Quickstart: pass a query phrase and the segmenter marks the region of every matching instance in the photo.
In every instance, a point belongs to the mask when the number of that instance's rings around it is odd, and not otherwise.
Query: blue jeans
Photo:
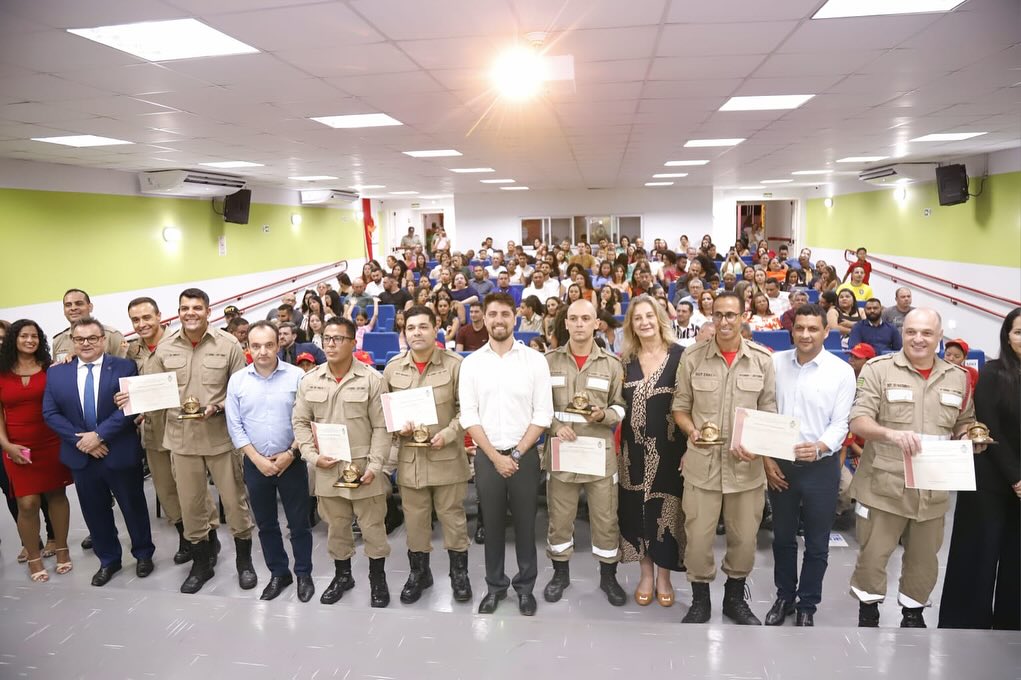
[[[776,460],[790,487],[780,492],[769,489],[769,495],[773,512],[773,533],[774,578],[778,597],[788,603],[793,603],[797,597],[797,609],[813,613],[821,600],[823,579],[827,568],[829,535],[834,521],[840,480],[839,455],[835,453],[816,462],[804,463]],[[799,581],[797,569],[797,531],[802,518],[804,523],[805,552]]]
[[[287,520],[292,551],[294,555],[294,571],[296,575],[312,575],[312,538],[310,528],[310,502],[307,467],[303,461],[294,461],[281,476],[264,476],[246,456],[243,465],[244,479],[249,495],[251,507],[258,530],[259,538],[266,564],[272,576],[283,576],[289,574],[288,556],[284,548],[278,518],[277,499],[278,491]]]

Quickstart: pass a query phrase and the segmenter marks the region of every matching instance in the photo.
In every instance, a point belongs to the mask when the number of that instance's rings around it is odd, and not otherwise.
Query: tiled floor
[[[686,678],[785,678],[852,677],[1021,679],[1021,636],[1014,633],[896,629],[899,618],[893,578],[880,630],[855,629],[857,605],[846,592],[857,545],[848,533],[849,548],[833,548],[815,629],[742,628],[722,622],[722,576],[713,587],[714,617],[709,626],[680,625],[691,591],[680,573],[674,580],[678,603],[671,607],[610,606],[598,589],[598,568],[589,553],[587,523],[579,522],[571,585],[562,601],[551,606],[541,599],[541,588],[553,573],[540,548],[539,611],[534,618],[521,617],[513,599],[505,600],[494,616],[479,616],[474,611],[484,592],[481,546],[472,546],[469,563],[476,597],[471,605],[454,603],[446,576],[448,563],[437,529],[433,559],[434,587],[414,606],[401,605],[397,598],[408,571],[403,528],[390,535],[393,552],[387,569],[393,602],[387,610],[369,609],[365,557],[354,558],[356,587],[334,606],[319,605],[318,595],[333,577],[322,523],[314,529],[316,599],[300,604],[292,588],[274,602],[259,602],[258,595],[269,577],[258,553],[255,560],[261,583],[254,591],[241,591],[236,582],[232,546],[223,528],[224,551],[215,578],[195,597],[177,592],[188,568],[171,563],[177,533],[160,520],[154,526],[157,549],[155,573],[144,582],[134,576],[134,561],[127,555],[124,569],[102,590],[88,585],[97,564],[92,554],[73,547],[76,569],[62,578],[52,574],[49,584],[30,584],[23,565],[17,565],[13,522],[3,516],[0,529],[0,677],[53,679],[188,678],[300,679],[347,678],[502,678],[539,677],[604,678],[632,671],[653,678],[669,673]],[[770,535],[763,531],[750,588],[755,612],[762,618],[773,598]],[[637,565],[623,565],[620,579],[630,594],[638,577]],[[76,546],[86,532],[76,509],[72,522],[72,545]],[[895,555],[890,573],[898,574],[899,562]],[[935,626],[935,606],[926,619]],[[941,582],[934,593],[937,607]]]

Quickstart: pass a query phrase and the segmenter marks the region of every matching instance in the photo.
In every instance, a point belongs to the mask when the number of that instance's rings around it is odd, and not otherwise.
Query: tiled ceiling
[[[298,187],[288,176],[335,174],[334,187],[382,183],[375,195],[410,190],[428,194],[499,191],[475,175],[455,175],[448,168],[486,166],[535,189],[624,188],[641,186],[669,160],[705,158],[711,164],[689,168],[675,186],[738,186],[815,169],[859,170],[833,162],[845,156],[876,155],[917,161],[953,158],[1021,145],[1021,5],[1015,0],[969,0],[951,13],[810,21],[823,0],[715,0],[709,4],[675,0],[193,0],[5,0],[0,5],[0,156],[124,170],[187,168],[206,162],[242,160],[265,164],[243,172],[255,184]],[[63,29],[193,17],[261,50],[256,54],[150,63],[71,34]],[[573,54],[576,72],[575,88],[555,87],[535,102],[514,106],[496,98],[486,75],[497,54],[531,31],[547,31],[547,54]],[[816,97],[795,111],[719,112],[729,96],[815,93]],[[405,126],[336,131],[309,120],[309,116],[386,112]],[[30,138],[89,133],[133,141],[133,145],[77,149],[36,142]],[[963,142],[935,144],[907,143],[917,135],[980,130],[989,133]],[[683,149],[687,138],[746,137],[747,141],[731,149]],[[413,159],[402,150],[455,147],[465,155],[455,159]]]

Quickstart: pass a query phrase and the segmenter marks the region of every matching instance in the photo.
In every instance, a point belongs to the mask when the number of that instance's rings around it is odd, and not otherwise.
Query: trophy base
[[[344,488],[353,489],[358,488],[362,485],[361,481],[352,482],[338,481],[331,485],[335,488]]]
[[[586,416],[590,415],[595,411],[595,407],[580,408],[569,406],[564,408],[564,411],[569,413]]]
[[[722,445],[723,442],[716,440],[711,441],[707,440],[700,439],[696,439],[694,442],[695,445],[709,447]]]
[[[431,442],[406,441],[407,442],[402,442],[403,447],[404,446],[420,448],[426,448],[431,447]]]
[[[199,420],[204,418],[204,413],[198,413],[196,414],[182,414],[177,416],[177,420]]]
[[[971,439],[972,443],[976,445],[995,445],[999,443],[999,442],[991,438],[985,438],[981,439]]]

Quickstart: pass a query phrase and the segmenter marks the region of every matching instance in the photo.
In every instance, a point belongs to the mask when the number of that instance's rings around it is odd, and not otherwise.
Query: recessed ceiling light
[[[179,19],[175,20],[145,22],[78,29],[66,29],[71,33],[125,52],[149,61],[163,61],[203,57],[257,53],[258,49],[233,38],[194,19]]]
[[[394,191],[392,192],[388,192],[392,195],[416,195],[420,193],[416,191]]]
[[[766,188],[762,186],[741,186],[743,187],[738,187],[739,190],[760,190]]]
[[[402,126],[402,122],[382,113],[373,113],[371,114],[362,114],[342,115],[319,117],[313,117],[310,119],[333,128],[346,129],[391,126]]]
[[[529,187],[525,186],[507,186],[505,187],[500,187],[501,190],[520,191],[529,190]]]
[[[680,178],[687,177],[689,173],[658,173],[653,175],[653,178]]]
[[[908,140],[911,142],[933,142],[960,141],[987,134],[987,132],[966,132],[964,133],[941,133],[931,134]]]
[[[436,150],[430,150],[408,151],[403,152],[403,153],[412,157],[419,158],[450,157],[463,155],[459,152],[452,149],[438,149]]]
[[[450,169],[451,172],[458,173],[466,174],[475,173],[486,173],[495,172],[494,168],[482,167],[476,168],[454,168]]]
[[[353,190],[358,190],[358,191],[370,189],[376,189],[385,188],[385,185],[373,185],[364,185],[350,186],[349,188]]]
[[[287,178],[295,181],[315,181],[334,180],[339,179],[335,176],[323,175],[309,175],[307,176],[291,176]]]
[[[700,139],[688,140],[684,145],[684,147],[729,147],[737,145],[746,140],[743,138],[722,138],[720,139]]]
[[[653,187],[672,186],[675,182],[666,181],[661,182],[646,182],[644,185],[648,187]]]
[[[900,14],[946,12],[961,4],[966,0],[828,0],[811,18],[815,19],[872,16]]]
[[[875,162],[886,159],[886,156],[850,156],[838,160],[835,162],[842,163],[866,163]]]
[[[664,164],[667,167],[696,166],[700,166],[708,164],[710,160],[676,160],[672,161],[669,161]]]
[[[772,179],[770,180],[760,180],[760,184],[775,184],[788,183],[794,181],[790,179]]]
[[[795,171],[790,174],[794,175],[819,175],[830,174],[833,172],[830,170],[808,170],[804,171]]]
[[[480,180],[481,183],[492,184],[508,184],[516,182],[514,179],[510,179],[504,178],[506,179],[486,179]]]
[[[244,161],[223,161],[221,162],[217,162],[199,163],[199,165],[223,169],[255,167],[263,167],[263,164]]]
[[[87,147],[134,144],[133,142],[111,138],[92,135],[70,135],[68,136],[63,136],[32,138],[33,141],[64,145],[75,147]]]
[[[816,95],[812,94],[798,94],[793,95],[751,96],[738,96],[732,97],[721,107],[718,111],[782,110],[796,109]]]

